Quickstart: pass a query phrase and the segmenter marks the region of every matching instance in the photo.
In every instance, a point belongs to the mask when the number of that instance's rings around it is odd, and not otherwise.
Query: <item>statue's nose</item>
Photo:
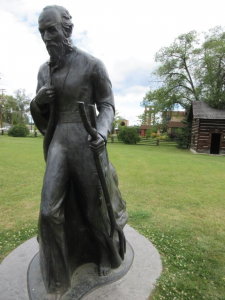
[[[49,35],[47,31],[45,31],[44,36],[43,38],[45,42],[51,41],[51,37],[50,39]]]

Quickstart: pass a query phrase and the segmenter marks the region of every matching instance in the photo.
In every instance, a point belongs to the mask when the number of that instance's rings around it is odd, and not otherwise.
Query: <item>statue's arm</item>
[[[106,143],[109,135],[111,132],[115,111],[114,99],[112,90],[112,86],[106,69],[102,62],[98,60],[94,70],[94,95],[95,103],[97,107],[99,113],[97,119],[97,129],[98,133],[102,136]]]
[[[42,104],[38,101],[38,97],[40,101],[41,99],[40,91],[46,84],[45,80],[47,68],[46,68],[45,64],[40,67],[38,74],[38,80],[35,98],[31,101],[30,106],[30,110],[35,123],[40,132],[44,135],[46,131],[48,122],[49,114],[49,105],[47,104]],[[39,97],[36,96],[40,95],[39,96]]]

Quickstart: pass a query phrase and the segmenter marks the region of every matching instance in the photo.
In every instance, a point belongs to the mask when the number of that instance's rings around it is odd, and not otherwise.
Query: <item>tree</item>
[[[151,83],[151,88],[144,98],[142,103],[143,107],[150,104],[154,105],[155,111],[164,111],[173,110],[177,107],[188,109],[193,101],[202,100],[208,102],[211,106],[220,108],[225,107],[225,95],[224,91],[225,87],[225,33],[221,27],[216,27],[203,35],[203,42],[200,46],[199,34],[194,30],[186,34],[180,35],[171,46],[163,48],[156,53],[155,60],[159,64],[152,74],[155,79]]]
[[[140,136],[139,136],[135,127],[131,127],[121,126],[120,127],[118,135],[118,140],[122,141],[126,144],[135,144],[141,140]]]
[[[29,122],[29,118],[27,114],[30,110],[29,103],[30,105],[30,96],[28,95],[26,95],[26,91],[21,89],[18,89],[15,93],[15,97],[17,104],[17,110],[20,114],[20,122],[28,123]]]
[[[28,113],[29,111],[30,96],[26,94],[25,90],[20,89],[15,92],[15,96],[5,95],[4,98],[4,109],[3,120],[12,124],[24,123],[28,123],[29,121]]]
[[[144,101],[154,103],[154,107],[156,111],[169,110],[173,109],[178,104],[185,108],[189,107],[193,100],[198,100],[200,91],[196,84],[195,75],[195,66],[202,51],[197,48],[198,44],[198,37],[197,32],[193,31],[187,34],[180,35],[171,46],[162,48],[156,55],[155,60],[160,64],[152,74],[159,79],[156,81],[162,85],[158,88],[149,92],[144,99]]]
[[[210,30],[209,33],[205,33],[205,40],[202,47],[203,57],[201,65],[197,73],[198,79],[199,77],[202,84],[202,100],[206,101],[211,107],[218,108],[225,108],[225,33],[222,27],[217,27]]]
[[[112,127],[112,133],[114,133],[116,128],[118,128],[121,120],[123,119],[120,115],[119,117],[119,113],[116,109],[114,119]]]
[[[13,113],[16,109],[16,101],[14,97],[13,96],[5,95],[3,99],[4,106],[3,111],[3,121],[9,123],[13,124]]]

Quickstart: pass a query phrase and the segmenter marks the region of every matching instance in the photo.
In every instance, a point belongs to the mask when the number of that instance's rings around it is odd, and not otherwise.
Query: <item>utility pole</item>
[[[4,97],[4,91],[7,91],[4,89],[0,89],[1,93],[2,91],[1,101],[2,99],[0,107],[1,110],[0,115],[0,119],[1,129],[3,126],[3,114],[4,100],[3,95]]]

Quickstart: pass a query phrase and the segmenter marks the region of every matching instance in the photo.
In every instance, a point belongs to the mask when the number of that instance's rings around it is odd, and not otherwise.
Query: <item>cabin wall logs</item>
[[[198,153],[210,153],[211,141],[212,133],[217,133],[221,134],[220,147],[220,154],[225,154],[225,120],[209,119],[193,119],[192,126],[191,148],[193,150]]]

